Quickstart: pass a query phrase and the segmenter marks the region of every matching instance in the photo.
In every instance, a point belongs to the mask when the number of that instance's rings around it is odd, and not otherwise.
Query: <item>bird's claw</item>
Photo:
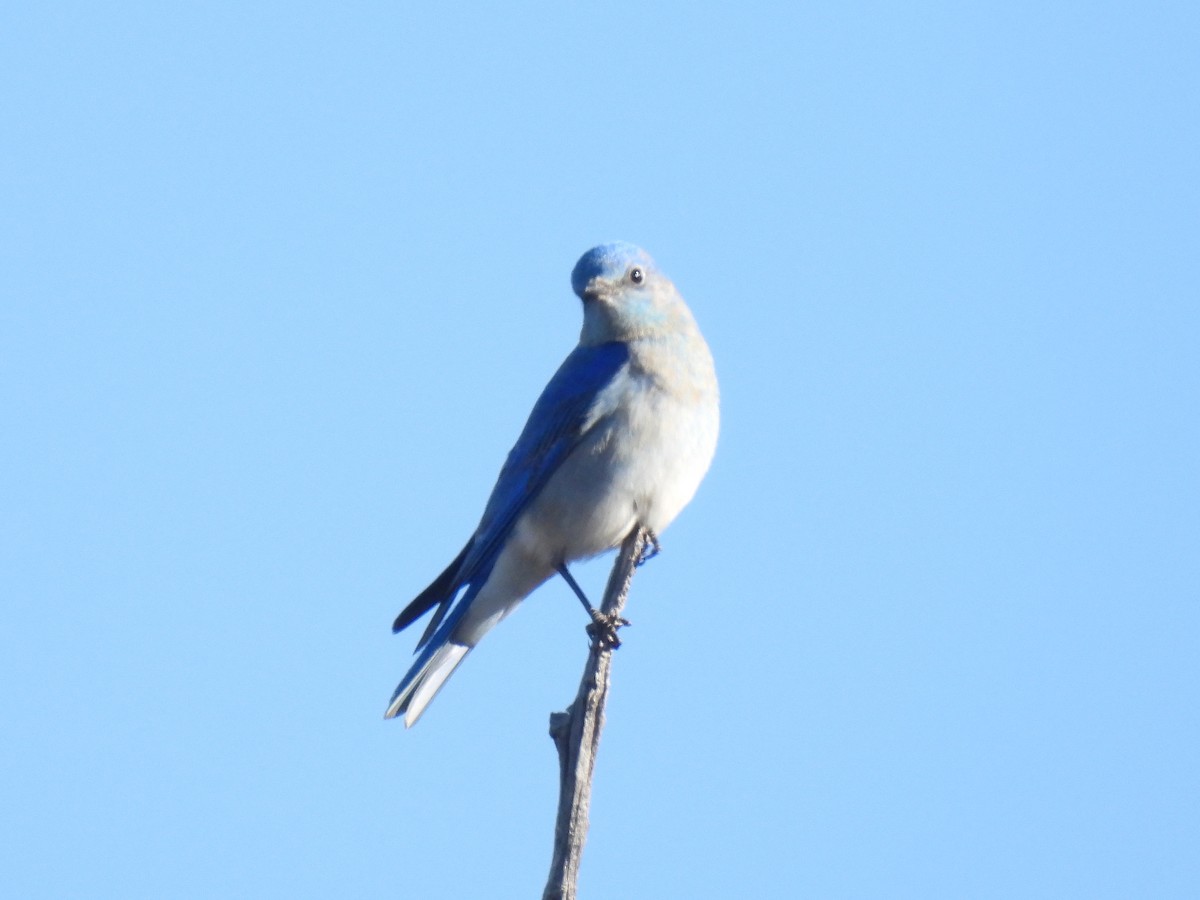
[[[661,546],[655,533],[651,531],[646,530],[647,540],[642,547],[634,567],[640,567],[650,560],[657,556],[661,551]]]
[[[603,649],[617,649],[622,645],[617,633],[619,628],[630,626],[632,622],[615,614],[605,614],[593,609],[592,614],[592,622],[587,626],[586,631],[596,645]]]

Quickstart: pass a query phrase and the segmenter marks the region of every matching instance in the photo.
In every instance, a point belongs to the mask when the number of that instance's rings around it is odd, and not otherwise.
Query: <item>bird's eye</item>
[[[644,279],[644,271],[639,267],[635,267],[630,270],[629,277],[634,284],[641,284]]]

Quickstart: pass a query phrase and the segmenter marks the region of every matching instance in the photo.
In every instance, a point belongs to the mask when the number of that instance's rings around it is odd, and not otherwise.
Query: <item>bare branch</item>
[[[576,697],[565,712],[551,713],[550,734],[558,752],[560,767],[560,791],[552,862],[543,900],[575,900],[578,871],[587,834],[592,778],[609,686],[612,651],[620,644],[615,638],[634,572],[652,536],[644,527],[638,526],[623,542],[609,578],[597,620],[589,629],[592,639],[587,661]]]

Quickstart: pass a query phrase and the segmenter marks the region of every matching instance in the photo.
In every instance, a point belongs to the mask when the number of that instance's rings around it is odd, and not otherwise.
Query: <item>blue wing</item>
[[[392,630],[399,631],[435,606],[439,607],[416,648],[423,648],[436,633],[455,595],[465,585],[482,586],[516,521],[585,433],[598,394],[609,384],[629,359],[629,348],[625,343],[612,342],[593,346],[578,346],[565,360],[538,399],[519,438],[506,459],[475,534],[450,566],[397,617]],[[476,591],[469,591],[460,607],[465,608]]]

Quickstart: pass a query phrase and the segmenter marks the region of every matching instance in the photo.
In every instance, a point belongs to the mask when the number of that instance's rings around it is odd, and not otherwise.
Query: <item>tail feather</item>
[[[426,631],[418,645],[418,649],[428,641],[437,627],[462,583],[459,577],[462,565],[473,543],[473,538],[442,573],[407,606],[402,610],[393,623],[393,632],[399,632],[435,606],[440,606],[433,622]]]
[[[417,658],[396,689],[385,715],[389,719],[404,713],[406,727],[411,727],[480,637],[508,611],[499,610],[466,628],[468,610],[480,615],[480,610],[471,609],[490,572],[491,564],[473,567],[473,579],[457,603],[452,605],[454,594],[463,586],[457,579],[461,563],[470,548],[469,543],[456,561],[400,615],[396,622],[399,627],[409,624],[420,614],[435,605],[439,606],[417,646]],[[437,600],[437,593],[448,588],[450,593]],[[423,608],[411,614],[423,604]]]
[[[447,640],[425,655],[426,659],[419,661],[399,685],[385,714],[385,718],[393,718],[403,713],[406,727],[410,727],[416,723],[425,709],[469,651],[469,646]]]
[[[396,689],[385,715],[389,719],[404,713],[406,727],[412,727],[441,687],[465,657],[472,646],[453,639],[455,629],[466,613],[475,594],[469,592],[453,610],[420,652],[418,657]]]

